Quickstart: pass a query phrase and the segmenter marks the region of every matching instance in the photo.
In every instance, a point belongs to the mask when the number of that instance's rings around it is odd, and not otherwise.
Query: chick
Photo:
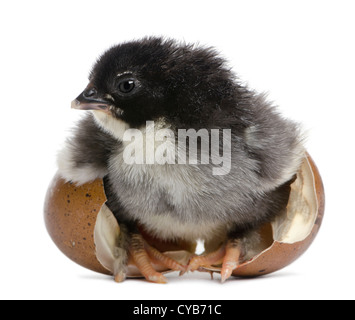
[[[78,124],[74,132],[58,155],[59,173],[68,181],[81,184],[100,178],[104,178],[109,207],[119,222],[122,231],[119,243],[120,257],[116,280],[120,282],[126,278],[128,260],[132,258],[148,281],[164,283],[166,279],[151,266],[153,261],[182,272],[198,270],[202,266],[222,264],[222,282],[228,279],[241,262],[248,258],[247,253],[252,241],[258,241],[258,230],[264,224],[273,220],[286,206],[292,181],[300,166],[305,152],[299,127],[294,122],[284,119],[266,99],[241,83],[215,49],[181,43],[170,39],[150,37],[113,46],[98,59],[89,76],[89,85],[72,104],[73,109],[91,110]],[[147,233],[162,240],[195,242],[202,239],[205,243],[205,253],[191,259],[188,266],[184,266],[168,258],[147,244],[140,232],[139,226],[143,226]],[[127,163],[127,132],[141,132],[143,144],[135,144],[135,153],[144,154],[143,163],[134,162]],[[170,143],[164,154],[171,152],[169,160],[162,163],[150,155],[166,142]],[[152,129],[166,129],[170,132],[155,145],[147,137]],[[187,139],[184,149],[179,134],[187,132],[201,133],[195,141]],[[195,147],[199,156],[195,157],[187,152],[191,145]],[[222,162],[214,161],[222,154],[226,155]],[[184,150],[187,154],[184,161],[180,161]],[[216,143],[216,133],[220,134]]]

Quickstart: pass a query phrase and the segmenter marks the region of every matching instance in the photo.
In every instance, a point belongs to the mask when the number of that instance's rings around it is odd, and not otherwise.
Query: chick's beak
[[[71,104],[71,108],[81,110],[96,110],[104,112],[108,114],[111,114],[110,108],[111,109],[112,102],[111,102],[99,97],[99,96],[96,89],[91,87],[87,87]]]

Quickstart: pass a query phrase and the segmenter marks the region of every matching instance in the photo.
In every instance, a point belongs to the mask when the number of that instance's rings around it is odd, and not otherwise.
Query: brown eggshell
[[[325,201],[323,184],[318,170],[312,159],[308,156],[305,160],[295,183],[293,184],[289,204],[285,214],[280,216],[279,220],[272,224],[266,225],[260,230],[261,238],[261,249],[248,261],[243,263],[233,274],[234,276],[251,277],[272,273],[289,265],[304,253],[312,243],[320,228],[324,213],[324,205]],[[103,266],[99,261],[102,255],[97,253],[94,239],[95,227],[98,216],[105,206],[106,198],[102,179],[80,186],[66,182],[56,174],[48,190],[44,208],[46,226],[51,237],[60,250],[69,258],[85,268],[104,274],[113,274],[112,268]],[[160,251],[165,252],[171,257],[184,264],[188,262],[189,258],[195,250],[196,244],[184,242],[164,242],[147,234],[141,225],[140,230],[146,240]],[[135,277],[140,275],[135,266],[129,265],[129,276]],[[304,236],[298,234],[303,232],[302,227],[303,219],[308,226],[309,233]],[[291,233],[295,220],[301,227],[301,231],[296,229],[296,235]],[[220,272],[220,267],[214,267],[208,271]],[[117,223],[117,232],[119,232],[119,227]],[[302,239],[295,242],[294,239]],[[298,210],[299,205],[299,212],[293,212]]]
[[[94,230],[97,216],[102,206],[107,200],[105,194],[102,180],[97,180],[91,183],[81,186],[77,186],[71,183],[67,183],[56,174],[49,186],[45,201],[44,210],[45,223],[50,236],[59,249],[69,258],[80,265],[88,269],[101,273],[110,274],[99,262],[96,257],[94,238]]]
[[[45,223],[49,234],[56,245],[66,256],[78,264],[86,268],[96,272],[111,275],[113,271],[105,268],[99,260],[96,250],[95,239],[95,228],[98,216],[107,200],[104,189],[103,180],[99,179],[93,182],[78,186],[72,183],[66,182],[57,174],[54,177],[48,189],[45,201],[44,212]],[[181,241],[178,243],[174,242],[162,241],[147,234],[142,226],[140,230],[144,236],[145,240],[162,252],[167,252],[168,255],[181,263],[186,264],[190,257],[191,253],[195,251],[196,244]],[[136,277],[140,275],[134,265],[130,264],[128,277]],[[164,272],[169,270],[158,270]]]
[[[272,273],[276,271],[280,270],[289,265],[301,256],[310,247],[319,231],[323,220],[325,208],[325,199],[324,188],[320,174],[312,158],[308,156],[308,161],[313,174],[314,182],[314,187],[317,203],[317,209],[315,223],[309,235],[304,240],[293,243],[283,243],[278,241],[274,241],[271,247],[265,250],[259,255],[250,261],[245,263],[232,274],[236,276],[248,277],[259,276]],[[271,230],[269,227],[269,233]]]

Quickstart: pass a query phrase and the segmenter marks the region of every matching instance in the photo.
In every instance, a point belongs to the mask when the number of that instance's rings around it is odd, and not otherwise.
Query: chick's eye
[[[126,94],[130,93],[135,89],[136,85],[135,80],[133,79],[126,79],[121,81],[120,81],[118,85],[118,88],[121,93]]]

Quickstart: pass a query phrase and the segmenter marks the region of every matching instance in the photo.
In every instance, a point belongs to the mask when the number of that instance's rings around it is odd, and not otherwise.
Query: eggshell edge
[[[325,205],[325,199],[324,186],[318,169],[312,158],[307,154],[307,158],[313,174],[314,180],[314,184],[318,205],[317,217],[311,232],[304,240],[293,243],[282,243],[275,240],[272,246],[265,250],[254,258],[238,267],[238,269],[233,272],[233,275],[239,277],[254,277],[269,274],[282,269],[289,265],[299,258],[302,254],[306,252],[316,238],[322,223],[324,217]]]

